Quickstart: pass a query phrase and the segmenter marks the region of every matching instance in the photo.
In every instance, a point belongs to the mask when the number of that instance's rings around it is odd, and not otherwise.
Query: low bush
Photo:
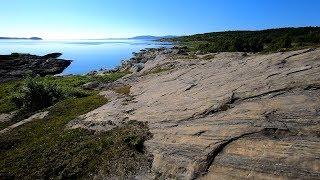
[[[59,86],[51,82],[41,81],[29,78],[22,87],[20,91],[11,98],[11,101],[20,109],[26,110],[32,112],[46,108],[53,105],[58,102],[68,97],[74,97],[78,98],[81,97],[85,97],[89,95],[89,93],[83,90],[71,87],[67,87],[69,88]]]
[[[17,95],[12,98],[12,101],[15,103],[17,107],[29,110],[34,111],[48,107],[54,104],[60,100],[64,98],[64,94],[62,90],[58,87],[53,84],[47,84],[39,82],[36,81],[32,79],[28,79],[22,89]]]
[[[130,73],[131,72],[115,72],[113,73],[108,73],[101,75],[99,75],[92,77],[92,79],[97,81],[105,83],[110,82],[116,81],[117,80]]]

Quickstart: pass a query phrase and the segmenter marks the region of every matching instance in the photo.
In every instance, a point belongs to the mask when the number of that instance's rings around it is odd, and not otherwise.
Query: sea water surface
[[[61,40],[57,41],[41,40],[0,40],[0,54],[10,54],[15,52],[20,53],[26,53],[38,55],[44,55],[49,53],[58,52],[63,54],[60,58],[72,60],[74,61],[71,64],[62,74],[84,74],[94,70],[105,69],[111,69],[121,64],[121,60],[128,59],[131,57],[133,52],[137,52],[142,49],[146,48],[165,47],[171,46],[169,43],[158,42],[149,40],[121,39],[113,39],[111,40]]]

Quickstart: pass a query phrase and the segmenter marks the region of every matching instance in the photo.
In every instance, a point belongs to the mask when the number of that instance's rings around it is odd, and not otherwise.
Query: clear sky
[[[180,35],[206,32],[230,30],[251,30],[280,27],[315,26],[320,26],[320,0],[1,0],[0,7],[0,17],[1,21],[0,32],[0,36],[8,36],[23,37],[38,36],[47,39],[61,39],[129,37],[140,35]]]

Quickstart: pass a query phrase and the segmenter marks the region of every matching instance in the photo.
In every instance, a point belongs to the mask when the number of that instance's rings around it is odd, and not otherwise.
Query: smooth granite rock
[[[131,88],[129,99],[115,98],[104,107],[82,116],[80,121],[88,123],[92,121],[109,123],[105,130],[118,126],[124,121],[135,120],[147,122],[154,137],[145,143],[146,150],[153,155],[152,174],[159,179],[302,179],[320,179],[320,48],[295,51],[265,54],[217,53],[205,58],[202,54],[191,59],[189,55],[169,53],[165,50],[159,52],[153,59],[146,62],[144,68],[138,73],[119,81],[129,84]],[[165,68],[153,74],[155,68],[168,67],[169,63],[171,68]],[[80,123],[83,128],[91,128],[84,123]],[[118,110],[113,113],[109,112],[113,108]],[[99,126],[98,130],[103,130],[103,126]]]

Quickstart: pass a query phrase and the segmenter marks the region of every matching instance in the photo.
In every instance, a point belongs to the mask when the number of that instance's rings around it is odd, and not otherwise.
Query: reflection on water
[[[70,66],[64,71],[64,74],[81,74],[86,73],[93,70],[106,69],[113,68],[120,64],[121,60],[130,58],[133,52],[138,52],[140,49],[167,46],[169,46],[169,43],[158,42],[147,40],[138,40],[116,39],[110,40],[85,40],[51,41],[13,40],[0,40],[0,54],[10,54],[13,52],[23,53],[27,53],[39,55],[44,55],[48,53],[57,52],[63,53],[61,58],[74,60]]]

